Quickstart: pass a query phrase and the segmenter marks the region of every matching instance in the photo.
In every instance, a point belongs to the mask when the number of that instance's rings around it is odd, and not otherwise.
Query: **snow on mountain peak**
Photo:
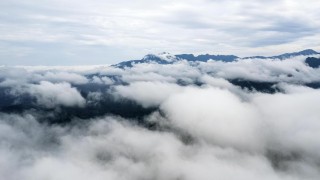
[[[163,53],[159,53],[158,55],[160,58],[169,62],[172,62],[177,60],[177,57],[176,56],[171,54],[167,52],[161,52]]]
[[[163,53],[155,54],[149,54],[145,56],[144,57],[142,60],[153,61],[160,61],[158,60],[162,61],[173,62],[178,60],[176,56],[171,54],[167,52],[161,52]]]

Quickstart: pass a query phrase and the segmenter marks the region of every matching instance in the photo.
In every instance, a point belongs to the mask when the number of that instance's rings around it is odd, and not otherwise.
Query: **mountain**
[[[320,66],[320,58],[310,57],[308,57],[305,61],[305,63],[309,66],[313,68],[319,68]]]
[[[271,56],[267,57],[269,56],[259,56],[245,57],[241,59],[285,59],[297,56],[307,56],[316,55],[320,54],[320,53],[317,52],[311,49],[307,49],[302,51],[297,52],[281,54],[282,55]]]
[[[280,60],[287,59],[292,57],[301,56],[308,56],[319,55],[320,53],[317,52],[311,49],[305,49],[307,50],[299,51],[300,52],[287,53],[279,55],[273,56],[254,56],[241,58],[235,55],[212,55],[208,54],[195,56],[196,55],[190,54],[183,54],[171,55],[170,53],[164,52],[156,55],[154,54],[149,54],[145,56],[140,60],[134,60],[124,61],[114,65],[112,65],[113,67],[124,68],[128,67],[129,68],[133,67],[133,65],[138,64],[148,63],[163,64],[170,64],[184,60],[191,62],[206,62],[210,60],[228,62],[232,62],[237,60],[246,59],[282,59]]]
[[[173,64],[171,63],[181,60],[175,56],[170,54],[166,52],[164,52],[157,55],[151,54],[149,54],[145,56],[140,60],[134,60],[124,61],[114,65],[112,66],[120,68],[129,67],[133,67],[134,64],[148,63],[165,64]]]

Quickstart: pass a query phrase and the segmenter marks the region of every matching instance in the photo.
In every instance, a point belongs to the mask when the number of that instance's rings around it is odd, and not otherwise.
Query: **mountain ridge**
[[[308,56],[319,55],[320,53],[312,49],[306,49],[301,51],[297,52],[286,53],[278,55],[272,56],[257,56],[241,57],[234,55],[219,55],[203,54],[195,56],[194,54],[181,54],[171,55],[170,53],[164,52],[157,54],[149,54],[145,55],[142,59],[138,60],[133,60],[123,61],[119,63],[112,65],[114,67],[123,68],[127,67],[131,68],[135,64],[149,63],[166,64],[172,64],[172,63],[184,60],[191,62],[206,62],[210,60],[228,62],[232,62],[237,60],[254,59],[278,59],[282,60],[298,56]]]

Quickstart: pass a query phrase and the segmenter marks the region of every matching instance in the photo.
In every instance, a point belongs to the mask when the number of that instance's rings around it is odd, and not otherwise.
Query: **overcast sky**
[[[290,0],[244,0],[240,1],[222,0],[160,0],[154,1],[144,0],[22,0],[0,0],[0,65],[66,65],[89,64],[110,64],[124,60],[139,59],[149,53],[169,52],[173,54],[186,53],[234,54],[239,56],[258,55],[270,55],[310,48],[320,51],[320,0],[308,0],[304,1]]]

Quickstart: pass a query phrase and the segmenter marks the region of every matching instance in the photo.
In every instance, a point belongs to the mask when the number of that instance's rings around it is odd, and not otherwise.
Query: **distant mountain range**
[[[281,59],[281,60],[290,58],[298,56],[312,56],[319,55],[320,53],[311,49],[305,49],[307,50],[299,51],[300,52],[287,53],[279,55],[273,56],[258,56],[244,57],[242,58],[235,55],[212,55],[208,54],[195,56],[196,55],[190,54],[183,54],[171,55],[170,53],[164,52],[156,55],[154,54],[149,54],[145,56],[140,60],[134,60],[124,61],[117,64],[113,65],[115,67],[122,68],[129,67],[133,67],[134,64],[150,63],[163,64],[171,64],[179,61],[184,60],[192,62],[206,62],[210,60],[228,62],[232,62],[237,60],[246,59]]]

